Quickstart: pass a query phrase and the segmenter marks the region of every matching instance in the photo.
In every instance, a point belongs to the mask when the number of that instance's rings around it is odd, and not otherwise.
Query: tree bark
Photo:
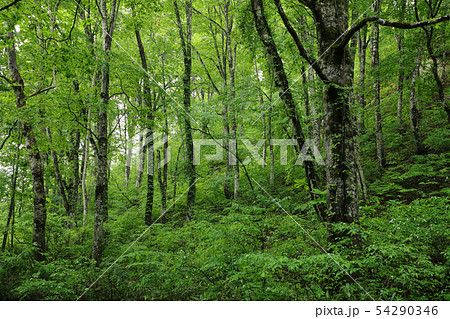
[[[402,116],[403,108],[403,102],[404,80],[405,56],[404,47],[404,30],[400,29],[398,32],[397,41],[399,61],[400,67],[398,79],[398,90],[397,113],[397,128],[399,132],[403,132],[404,129],[403,124]],[[401,0],[400,5],[400,21],[402,22],[404,21],[406,5],[406,0]]]
[[[261,0],[252,0],[252,9],[255,25],[261,41],[264,46],[269,63],[272,68],[274,73],[275,85],[279,91],[279,95],[284,105],[287,115],[290,120],[294,136],[292,137],[296,140],[299,151],[303,146],[306,140],[305,139],[302,127],[296,111],[296,105],[292,95],[287,77],[284,68],[283,64],[272,36],[271,31],[264,14],[263,4]],[[310,194],[312,200],[316,200],[316,194],[314,193],[314,189],[319,189],[318,185],[318,181],[315,170],[314,165],[311,161],[304,161],[305,172]],[[320,219],[325,219],[325,209],[319,204],[315,204],[314,207]]]
[[[317,111],[317,106],[318,106],[315,101],[316,93],[316,91],[314,87],[314,71],[310,68],[308,68],[308,82],[310,83],[309,94],[310,111],[312,120],[312,134],[314,142],[316,147],[320,149],[320,119],[319,115]]]
[[[22,124],[22,132],[25,137],[25,144],[28,151],[29,161],[33,184],[34,209],[33,228],[33,237],[32,241],[35,248],[34,255],[37,260],[41,261],[45,259],[44,253],[46,249],[45,241],[46,211],[46,199],[44,183],[44,163],[39,148],[38,144],[33,132],[31,123],[26,119]],[[7,32],[7,38],[12,42],[7,48],[8,62],[8,66],[13,85],[16,102],[16,106],[20,108],[24,107],[26,103],[26,97],[24,91],[24,82],[18,69],[13,32]]]
[[[134,125],[131,118],[128,113],[126,117],[126,131],[125,135],[127,136],[126,140],[125,157],[126,155],[125,172],[125,177],[126,187],[130,186],[129,185],[132,161],[133,151],[134,127]]]
[[[90,133],[91,132],[87,131],[87,135],[84,141],[83,160],[82,172],[81,181],[82,192],[83,214],[83,227],[85,227],[87,223],[88,207],[88,199],[86,186],[87,170],[89,158],[89,147]],[[91,111],[89,107],[88,112],[88,123],[90,119],[90,113]]]
[[[151,225],[153,207],[154,191],[154,143],[153,138],[154,114],[153,116],[154,109],[151,96],[150,83],[149,85],[147,59],[144,47],[141,38],[139,29],[135,28],[135,35],[138,46],[142,67],[145,72],[142,89],[143,93],[143,101],[146,109],[147,131],[145,143],[147,150],[147,193],[145,213],[144,221],[147,226]]]
[[[72,215],[71,207],[68,200],[64,183],[59,167],[59,161],[58,156],[55,149],[54,150],[54,146],[52,146],[51,155],[52,155],[54,167],[55,175],[60,195],[62,199],[63,206],[66,211],[66,228],[70,229],[73,225]],[[52,135],[50,129],[51,128],[47,128],[47,134],[50,141],[51,144],[52,142]]]
[[[108,17],[106,0],[101,0],[99,9],[101,17],[102,33],[103,42],[102,47],[104,56],[103,58],[101,82],[101,91],[100,95],[101,101],[98,112],[97,129],[98,146],[97,147],[97,175],[95,193],[94,235],[93,238],[93,251],[92,256],[98,265],[101,263],[104,246],[104,235],[103,224],[107,221],[108,215],[108,120],[107,115],[110,96],[109,97],[110,75],[110,67],[112,38],[119,8],[120,0],[112,0],[111,4],[110,17]]]
[[[6,247],[9,229],[10,229],[11,221],[14,215],[15,209],[16,199],[15,201],[17,183],[18,169],[19,162],[20,156],[20,147],[22,143],[21,131],[20,128],[21,124],[22,123],[18,122],[18,140],[16,152],[16,156],[15,161],[13,167],[13,172],[11,178],[11,193],[10,202],[7,219],[3,235],[3,239],[2,243],[1,252],[2,254],[4,252]],[[12,245],[13,239],[11,230],[11,247]]]
[[[138,155],[139,153],[138,169],[136,181],[136,187],[140,188],[141,187],[144,171],[144,167],[146,159],[146,152],[147,152],[146,148],[146,144],[144,140],[144,133],[140,131],[139,138],[139,148]]]
[[[304,2],[310,10],[315,20],[318,39],[318,55],[321,59],[316,61],[309,56],[289,22],[279,0],[274,0],[283,22],[297,45],[299,52],[311,65],[320,79],[327,85],[324,96],[324,143],[326,155],[327,201],[328,241],[336,242],[343,238],[351,237],[358,247],[361,243],[359,234],[351,235],[346,230],[342,231],[335,226],[343,222],[349,224],[357,222],[359,217],[358,206],[357,171],[356,151],[357,143],[357,131],[354,118],[350,108],[347,88],[351,87],[353,70],[353,57],[347,45],[354,33],[348,35],[347,39],[339,41],[348,28],[348,1],[325,0]]]
[[[359,31],[358,42],[359,64],[359,80],[358,84],[359,88],[358,93],[358,105],[360,109],[360,115],[358,119],[358,127],[360,132],[363,132],[365,129],[365,110],[366,106],[365,95],[365,72],[367,41],[366,42],[367,32],[367,25]]]
[[[410,99],[410,118],[412,131],[414,136],[415,144],[416,154],[421,155],[425,155],[426,151],[419,131],[420,115],[417,105],[416,90],[416,83],[419,76],[419,70],[422,60],[423,51],[423,47],[419,47],[418,51],[415,64],[413,68],[411,76]]]
[[[184,140],[186,148],[187,162],[185,167],[186,173],[188,179],[189,187],[187,194],[186,211],[186,218],[187,222],[191,221],[193,213],[193,208],[195,201],[196,186],[195,185],[195,173],[192,129],[190,119],[191,78],[192,64],[191,46],[192,30],[192,1],[190,0],[185,1],[186,27],[186,34],[183,30],[183,28],[178,7],[177,1],[173,1],[177,20],[177,22],[183,54],[184,69],[183,84],[183,98],[184,112],[183,116],[184,132]]]
[[[269,141],[273,138],[272,123],[272,112],[270,109],[268,112],[268,131],[269,147],[270,165],[270,169],[269,184],[272,189],[274,185],[274,172],[275,168],[274,149],[274,145]]]
[[[161,58],[162,72],[163,89],[162,96],[162,104],[164,119],[164,134],[163,153],[164,161],[162,171],[162,183],[160,184],[161,200],[161,208],[162,222],[166,221],[165,220],[165,215],[167,207],[167,197],[168,175],[168,166],[169,160],[168,147],[169,149],[168,140],[169,130],[168,121],[166,101],[166,95],[165,90],[166,90],[165,67],[165,59],[163,54]],[[160,161],[157,162],[160,163]]]
[[[380,105],[380,73],[379,56],[379,25],[375,23],[372,26],[372,40],[371,47],[372,65],[372,69],[374,72],[374,77],[373,92],[374,96],[373,105],[375,114],[376,136],[376,144],[378,164],[381,173],[386,164],[385,155],[383,134],[382,123],[382,119]],[[376,0],[374,3],[374,10],[377,15],[380,11],[381,5],[381,0]]]
[[[227,33],[227,40],[229,49],[228,52],[228,58],[230,78],[230,97],[231,125],[231,136],[233,140],[233,144],[234,154],[233,154],[236,158],[238,157],[237,138],[237,132],[236,113],[237,111],[235,97],[236,99],[235,82],[236,58],[237,42],[232,49],[231,41],[232,19],[230,23],[227,18],[227,30],[229,30]],[[240,163],[236,162],[233,167],[234,173],[234,199],[237,200],[239,196],[240,179],[239,172],[239,164]]]

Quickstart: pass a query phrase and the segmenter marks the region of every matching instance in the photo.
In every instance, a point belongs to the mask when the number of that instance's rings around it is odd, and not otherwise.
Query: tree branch
[[[206,16],[202,13],[193,7],[192,6],[192,10],[199,14],[206,19],[211,22],[218,26],[223,32],[226,32],[224,28],[218,23],[212,19]]]
[[[7,141],[11,135],[12,131],[16,124],[17,124],[18,120],[16,120],[13,124],[9,130],[8,134],[2,143],[0,147],[0,151],[2,149]]]
[[[219,95],[221,94],[219,89],[217,87],[212,79],[212,78],[200,54],[197,49],[193,46],[194,51],[196,52],[202,65],[204,68],[208,78],[214,89]]]
[[[308,54],[296,32],[293,28],[287,17],[281,4],[280,0],[273,0],[276,6],[279,14],[282,19],[285,26],[288,30],[292,37],[298,49],[300,54],[310,65],[315,71],[319,77],[325,84],[330,82],[321,69],[317,63],[317,61]]]
[[[1,11],[5,10],[21,1],[23,0],[15,0],[15,1],[1,8],[0,7],[0,11]]]
[[[12,83],[14,82],[5,76],[0,74],[0,78],[4,79],[6,81],[10,84],[14,84]]]
[[[354,34],[358,31],[368,23],[370,22],[374,22],[378,24],[383,26],[387,26],[402,29],[412,29],[426,26],[436,24],[441,22],[450,21],[450,14],[442,17],[434,19],[417,22],[412,23],[404,22],[393,21],[382,19],[376,16],[368,17],[362,20],[344,34],[341,41],[339,42],[338,47],[342,48],[346,46]],[[274,1],[280,1],[276,0]]]
[[[50,86],[52,87],[48,87],[44,89],[41,89],[33,93],[26,97],[27,99],[37,95],[45,92],[55,88],[57,86]]]

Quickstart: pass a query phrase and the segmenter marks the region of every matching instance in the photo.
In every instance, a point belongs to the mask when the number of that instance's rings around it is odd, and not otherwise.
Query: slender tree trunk
[[[77,128],[73,133],[72,147],[71,154],[69,160],[72,165],[72,178],[71,185],[69,193],[69,202],[71,209],[71,213],[70,218],[74,226],[76,226],[76,217],[77,213],[79,196],[80,176],[80,166],[79,152],[81,140],[80,132]]]
[[[183,140],[179,148],[177,153],[177,157],[175,167],[173,179],[173,189],[172,208],[172,214],[174,213],[175,209],[175,204],[177,191],[178,173],[178,168],[179,160],[181,152],[184,142],[184,140]]]
[[[310,98],[308,86],[308,82],[307,77],[306,70],[304,66],[303,65],[301,69],[302,77],[303,93],[305,108],[305,113],[307,130],[307,134],[308,138],[313,136],[313,132],[311,122],[311,121]]]
[[[15,200],[17,181],[18,172],[18,168],[20,156],[20,148],[22,141],[20,127],[22,123],[18,122],[18,140],[16,152],[16,156],[15,161],[13,167],[13,171],[11,179],[11,195],[10,202],[7,219],[5,229],[3,235],[3,240],[1,249],[1,253],[3,253],[6,247],[9,229],[10,229],[11,221],[13,218],[15,210],[15,205],[16,201]],[[12,230],[11,233],[11,247],[13,240]]]
[[[151,225],[152,217],[153,206],[154,190],[154,154],[153,131],[150,129],[148,129],[147,140],[148,140],[147,151],[148,151],[147,156],[147,193],[145,213],[145,217],[144,219],[147,226]],[[153,117],[149,116],[148,121],[150,123],[152,122],[152,118]],[[148,127],[152,127],[152,124],[149,124]]]
[[[161,165],[161,155],[159,150],[157,150],[156,158],[157,164],[158,174],[158,178],[159,186],[161,194],[161,214],[162,216],[165,214],[166,208],[166,192],[164,182],[163,171],[165,164]],[[162,217],[161,222],[164,222],[164,217]]]
[[[234,155],[237,159],[238,155],[237,142],[237,130],[236,115],[237,109],[235,100],[236,96],[235,85],[236,58],[237,43],[235,44],[233,49],[231,45],[231,30],[232,26],[227,23],[227,29],[229,30],[227,38],[229,43],[228,44],[229,48],[228,53],[228,57],[230,77],[230,101],[231,105],[230,109],[231,113],[231,135],[233,142]],[[239,196],[240,179],[239,170],[239,164],[237,161],[234,165],[234,199],[237,200]]]
[[[309,96],[310,110],[312,121],[312,134],[314,143],[317,148],[320,148],[320,126],[319,121],[320,123],[319,115],[317,111],[317,104],[315,103],[315,99],[316,91],[314,87],[314,71],[310,68],[308,68],[308,82],[310,83],[309,92]]]
[[[136,187],[140,188],[142,181],[144,171],[144,167],[146,159],[146,148],[147,148],[146,144],[144,140],[144,132],[140,132],[139,137],[139,154],[138,169],[136,181]]]
[[[365,80],[366,58],[366,54],[367,44],[366,40],[367,34],[367,25],[359,31],[358,42],[359,64],[359,80],[358,87],[359,85],[358,96],[358,103],[360,110],[360,115],[358,119],[358,127],[360,132],[364,132],[365,128],[365,123],[364,121],[366,104],[365,97]]]
[[[226,199],[231,199],[233,191],[232,190],[231,178],[232,170],[232,166],[230,165],[232,153],[231,155],[229,148],[227,146],[226,150],[226,164],[225,171],[224,190],[224,194]],[[228,108],[228,104],[224,100],[222,110],[223,132],[222,130],[223,136],[223,141],[224,145],[229,145],[230,131],[228,120],[228,115],[229,113]]]
[[[264,141],[264,143],[262,149],[263,162],[262,167],[264,168],[266,167],[267,153],[266,147],[267,145],[267,134],[266,119],[266,115],[263,115],[262,117],[263,133],[262,137]],[[261,95],[261,105],[263,105],[263,98]]]
[[[71,131],[70,137],[71,141],[71,148],[68,154],[68,158],[72,171],[72,176],[70,185],[69,190],[68,199],[71,211],[69,212],[71,213],[69,217],[74,226],[76,226],[76,217],[78,205],[79,196],[80,176],[80,162],[79,154],[81,139],[81,137],[79,128],[76,128]],[[79,95],[79,83],[74,80],[73,84],[75,95]],[[82,106],[82,101],[80,100],[77,102]],[[84,108],[83,113],[87,112]]]
[[[151,93],[148,76],[149,75],[145,74],[143,81],[143,101],[146,108],[147,118],[147,134],[145,144],[147,151],[147,195],[145,212],[145,216],[144,220],[146,225],[151,225],[153,207],[154,189],[154,158],[153,123],[154,118],[153,113],[154,111],[151,97]],[[135,34],[141,61],[141,65],[145,72],[148,73],[147,59],[144,47],[141,38],[139,29],[135,28]]]
[[[182,48],[183,49],[184,73],[183,80],[184,112],[183,116],[186,151],[187,155],[186,172],[188,180],[188,187],[186,207],[186,218],[188,222],[192,220],[193,209],[195,198],[196,189],[195,184],[195,169],[194,162],[193,141],[190,117],[191,79],[192,63],[191,47],[192,27],[192,1],[190,0],[185,1],[186,25],[186,34],[183,30],[179,11],[177,1],[174,1],[174,5]]]
[[[89,146],[92,137],[90,129],[91,111],[90,105],[85,112],[86,118],[86,125],[87,129],[86,136],[84,140],[83,155],[82,163],[83,163],[81,175],[82,200],[83,210],[83,227],[87,226],[87,219],[89,202],[86,184],[87,174],[87,170],[89,163]],[[96,33],[92,31],[92,25],[87,19],[91,18],[90,10],[90,6],[88,5],[80,10],[79,17],[85,22],[84,31],[85,36],[88,47],[90,51],[90,55],[94,61],[95,58],[95,50],[94,46]],[[100,72],[96,67],[91,71],[93,71],[92,82],[93,94],[94,98],[97,98],[98,86],[100,79]],[[95,144],[92,145],[95,147]]]
[[[126,158],[125,177],[126,187],[130,186],[129,185],[130,175],[132,162],[133,150],[134,129],[133,125],[132,120],[129,115],[130,114],[127,114],[126,123],[126,133],[127,139],[125,152]]]
[[[226,154],[225,181],[224,179],[224,194],[226,199],[231,199],[233,195],[231,180],[232,170],[231,159],[233,155],[230,153],[229,144],[230,134],[229,116],[230,110],[229,111],[230,106],[224,98],[222,109],[222,115],[223,129],[222,133],[223,137],[223,144],[227,146],[225,150]],[[228,85],[227,82],[227,64],[223,62],[223,75],[222,73],[223,81],[223,91],[226,91]],[[230,50],[227,45],[223,51]]]
[[[58,156],[53,146],[51,152],[51,153],[53,160],[55,175],[60,195],[62,199],[63,206],[66,211],[66,228],[70,229],[73,225],[71,206],[70,205],[67,197],[66,190],[62,176],[60,172],[59,165],[59,161]],[[50,129],[51,128],[47,128],[47,134],[50,141],[51,144],[52,142],[52,135]]]
[[[22,132],[25,137],[25,144],[28,152],[30,167],[32,175],[34,202],[33,235],[32,243],[36,248],[34,253],[37,260],[41,261],[45,259],[44,253],[46,249],[45,241],[46,211],[46,199],[44,183],[44,163],[39,148],[38,144],[33,132],[31,123],[26,120],[22,122]],[[12,43],[7,47],[8,63],[10,74],[12,80],[17,107],[20,108],[24,107],[26,103],[26,97],[24,91],[24,82],[18,69],[13,32],[8,32],[7,37]]]
[[[274,182],[274,169],[275,165],[274,152],[274,148],[273,144],[269,141],[271,141],[273,137],[272,124],[272,112],[270,109],[268,112],[268,132],[269,146],[270,166],[270,172],[269,183],[271,187],[272,188],[273,188]]]
[[[403,28],[398,30],[397,42],[399,59],[400,69],[398,79],[398,90],[397,113],[397,128],[401,133],[404,130],[402,118],[403,106],[404,76],[405,60],[404,54],[405,56],[404,47],[404,32]],[[402,22],[404,21],[406,5],[406,0],[401,0],[400,7],[400,21]]]
[[[438,61],[433,49],[432,42],[433,35],[434,31],[434,27],[432,26],[429,28],[431,29],[423,28],[425,32],[426,38],[426,42],[427,50],[432,60],[432,72],[437,86],[438,92],[438,96],[446,113],[447,117],[447,121],[450,125],[450,105],[448,105],[445,95],[444,88],[444,84],[443,82],[444,78],[439,77],[438,68],[439,68]],[[444,59],[444,66],[446,62]],[[444,69],[445,71],[445,66]]]
[[[87,171],[88,164],[89,160],[89,147],[90,133],[91,132],[87,131],[87,135],[84,142],[83,159],[82,175],[81,180],[82,193],[83,213],[83,227],[85,227],[87,223],[88,207],[88,202],[86,185]],[[88,121],[89,123],[91,109],[89,107],[88,112]]]
[[[380,105],[380,91],[381,83],[380,85],[379,54],[379,25],[375,23],[372,26],[372,41],[371,45],[372,65],[372,70],[375,72],[374,77],[373,91],[374,97],[373,105],[375,114],[376,136],[376,142],[378,165],[381,172],[386,164],[384,147],[384,143],[382,125],[382,119]],[[381,0],[377,0],[374,4],[374,9],[376,15],[380,12],[381,4]]]
[[[101,15],[103,46],[103,53],[104,55],[102,67],[101,88],[101,93],[100,95],[101,101],[98,112],[97,129],[98,146],[97,147],[97,164],[98,168],[96,181],[95,198],[94,232],[93,243],[93,259],[97,262],[97,266],[101,263],[104,246],[104,238],[103,223],[107,221],[108,215],[108,121],[107,115],[109,102],[110,70],[109,62],[111,58],[110,54],[112,42],[112,38],[115,25],[120,1],[112,0],[110,13],[108,18],[106,0],[101,0],[99,9]]]
[[[168,147],[169,149],[168,141],[169,131],[167,111],[165,89],[166,89],[165,70],[165,60],[164,55],[162,55],[161,62],[162,68],[162,72],[163,90],[161,99],[162,101],[162,107],[164,119],[164,134],[163,153],[164,161],[162,169],[162,180],[160,181],[161,203],[161,208],[162,222],[166,221],[165,220],[165,215],[167,208],[167,196],[168,174],[168,166],[169,160]],[[159,173],[161,176],[161,169],[159,169]],[[162,163],[159,159],[157,163]]]
[[[261,0],[252,0],[252,10],[257,31],[262,42],[265,48],[266,54],[270,65],[273,69],[274,73],[275,85],[279,91],[280,98],[283,102],[287,115],[290,120],[294,136],[293,137],[297,142],[298,149],[301,150],[305,142],[305,139],[302,127],[296,111],[296,105],[292,95],[287,77],[284,68],[283,63],[279,55],[268,24],[264,14],[263,4]],[[309,161],[304,161],[305,172],[311,198],[313,200],[318,199],[313,189],[319,189],[318,184],[318,180],[313,162]],[[314,204],[314,207],[320,219],[324,219],[325,209],[319,204]]]
[[[415,143],[416,154],[420,155],[424,155],[426,152],[419,130],[420,116],[419,111],[417,106],[416,89],[416,83],[419,76],[419,70],[422,60],[423,51],[423,47],[418,49],[416,61],[412,71],[411,77],[410,98],[410,117],[411,125],[414,137]]]

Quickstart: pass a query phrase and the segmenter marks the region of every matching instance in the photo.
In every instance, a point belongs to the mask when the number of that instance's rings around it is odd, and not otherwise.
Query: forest
[[[450,1],[441,0],[0,0],[0,300],[187,300],[236,300],[357,301],[450,300],[450,79],[447,67],[450,53]]]

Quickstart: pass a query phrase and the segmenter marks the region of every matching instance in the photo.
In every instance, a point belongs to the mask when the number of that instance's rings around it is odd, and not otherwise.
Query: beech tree
[[[44,253],[46,249],[45,234],[45,230],[47,214],[46,209],[46,202],[44,182],[44,164],[40,149],[33,131],[32,123],[28,120],[22,121],[22,131],[25,138],[26,147],[28,151],[30,169],[32,173],[33,185],[33,198],[34,208],[33,231],[33,243],[36,247],[35,253],[35,257],[39,262],[45,259]],[[22,108],[26,105],[27,99],[31,97],[47,91],[54,87],[49,87],[35,92],[28,96],[25,93],[25,83],[20,73],[18,65],[13,31],[9,31],[7,37],[11,43],[7,46],[8,61],[8,66],[11,79],[4,78],[13,86],[17,108]]]
[[[107,0],[100,1],[99,13],[101,17],[103,61],[101,69],[100,102],[98,113],[97,126],[96,128],[97,132],[96,136],[98,141],[96,149],[97,161],[97,174],[95,196],[95,217],[94,221],[93,258],[97,263],[101,263],[104,246],[104,238],[103,223],[108,219],[108,122],[108,106],[110,99],[109,88],[110,90],[110,58],[113,36],[120,4],[120,0],[112,0],[109,15],[107,9]]]
[[[188,177],[189,189],[187,193],[186,214],[186,218],[188,222],[192,219],[193,210],[193,206],[195,202],[195,195],[196,191],[195,180],[194,151],[190,114],[191,102],[191,83],[192,61],[192,1],[184,1],[186,22],[184,29],[177,1],[173,1],[177,23],[183,55],[184,70],[183,81],[183,113],[180,115],[183,121],[184,135],[184,141],[186,149],[187,157],[185,168],[187,177]]]
[[[306,0],[301,0],[300,3],[309,10],[314,19],[318,41],[318,59],[313,58],[307,51],[284,11],[280,0],[273,0],[284,25],[294,41],[300,54],[309,64],[326,86],[324,99],[325,107],[324,114],[325,118],[324,141],[326,155],[327,215],[326,219],[329,224],[329,241],[338,241],[343,237],[348,237],[345,232],[339,231],[333,226],[340,222],[349,223],[358,222],[359,216],[358,201],[356,147],[357,132],[354,115],[348,102],[348,90],[352,85],[353,69],[352,55],[348,45],[354,34],[370,22],[383,26],[405,29],[411,29],[430,25],[449,20],[450,16],[446,16],[431,20],[411,23],[386,20],[376,16],[364,18],[349,28],[349,0],[322,0],[318,1]],[[253,0],[252,5],[257,29],[261,30],[260,24],[257,20],[264,16],[262,0]],[[262,31],[258,31],[262,41],[270,41],[271,37],[268,33],[260,35]],[[360,242],[358,236],[355,237],[356,243]]]

